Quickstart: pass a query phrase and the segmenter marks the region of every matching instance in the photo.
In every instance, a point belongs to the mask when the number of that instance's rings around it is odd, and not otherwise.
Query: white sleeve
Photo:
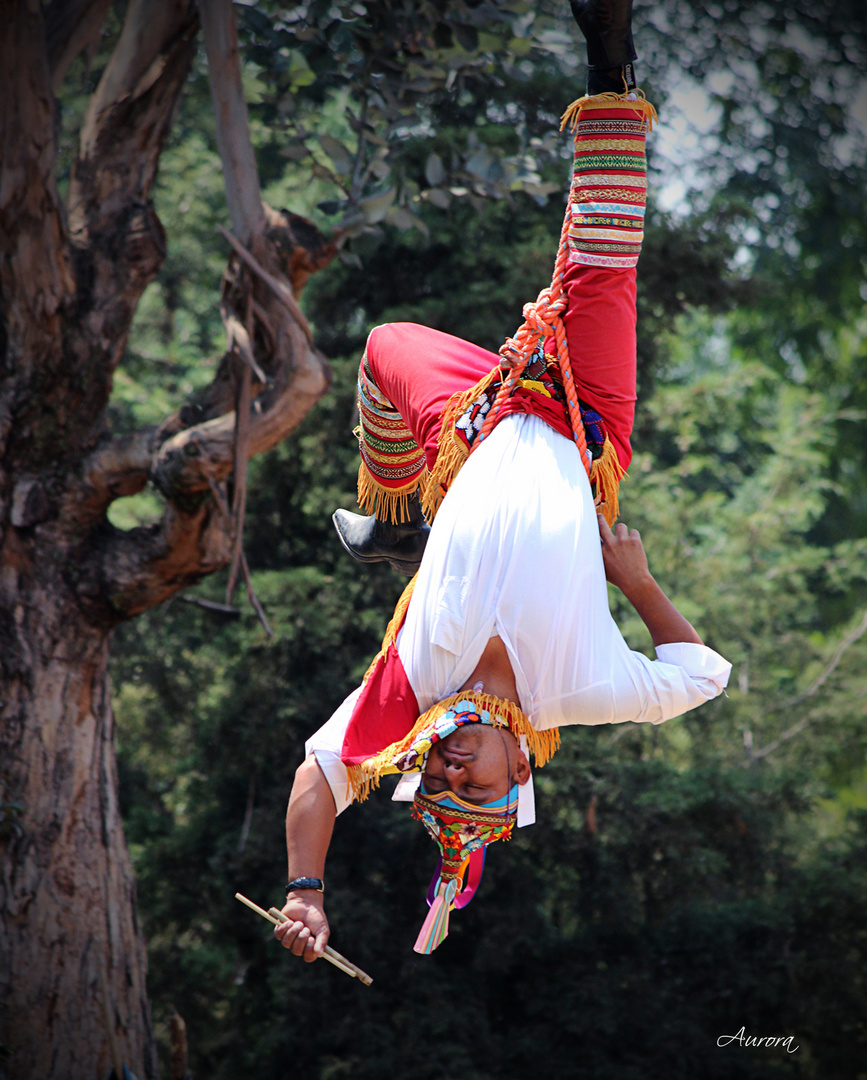
[[[358,687],[343,702],[332,715],[330,719],[305,742],[305,755],[313,754],[331,789],[338,815],[344,811],[352,801],[348,778],[348,772],[340,757],[344,736],[356,702],[363,687]]]
[[[642,653],[630,650],[621,637],[619,646],[610,657],[610,666],[601,679],[597,670],[597,679],[563,698],[538,703],[550,718],[545,726],[588,725],[631,722],[647,722],[658,724],[687,712],[718,696],[727,685],[732,665],[709,647],[692,643],[673,643],[658,646],[656,660],[650,660]]]
[[[615,716],[612,722],[647,722],[658,724],[691,710],[718,696],[726,688],[732,665],[712,649],[695,643],[669,643],[656,647],[657,660],[651,661],[643,653],[631,652],[633,666],[615,686]]]

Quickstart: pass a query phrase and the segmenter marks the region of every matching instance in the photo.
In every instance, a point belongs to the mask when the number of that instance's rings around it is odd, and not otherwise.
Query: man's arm
[[[619,522],[613,533],[602,515],[598,515],[603,558],[607,580],[619,588],[630,602],[650,632],[654,647],[670,643],[681,642],[703,644],[702,639],[688,621],[669,600],[650,573],[639,532]]]
[[[316,877],[324,880],[325,863],[336,816],[336,809],[330,786],[312,753],[296,771],[286,816],[286,831],[289,881],[299,877]],[[282,911],[292,921],[275,928],[275,936],[286,947],[309,963],[322,955],[329,938],[330,930],[324,910],[323,894],[314,890],[299,890],[289,893]]]

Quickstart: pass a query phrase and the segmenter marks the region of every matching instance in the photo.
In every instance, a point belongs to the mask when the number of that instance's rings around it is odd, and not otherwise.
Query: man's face
[[[432,795],[448,790],[467,802],[482,805],[504,797],[514,782],[525,784],[530,776],[529,764],[510,731],[478,723],[465,724],[446,738],[436,743],[429,751],[423,775],[424,789]]]

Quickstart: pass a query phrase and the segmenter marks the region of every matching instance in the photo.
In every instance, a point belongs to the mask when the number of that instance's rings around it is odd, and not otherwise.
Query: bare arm
[[[702,640],[690,623],[671,602],[651,575],[639,532],[619,522],[613,532],[602,516],[598,515],[603,557],[607,580],[622,591],[647,627],[655,647],[667,643],[682,642],[703,644]]]
[[[324,880],[324,868],[336,816],[336,809],[330,786],[312,754],[297,769],[290,797],[286,820],[286,830],[288,865],[288,880],[298,877],[317,877]],[[288,894],[282,911],[292,921],[275,928],[275,935],[285,947],[309,962],[321,956],[328,941],[330,930],[324,910],[323,894],[314,890],[298,890]]]

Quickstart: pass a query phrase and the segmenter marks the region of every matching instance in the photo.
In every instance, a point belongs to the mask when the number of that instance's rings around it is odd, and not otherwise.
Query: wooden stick
[[[243,548],[240,553],[240,565],[244,578],[248,596],[250,602],[256,612],[261,624],[269,637],[274,638],[274,633],[268,621],[261,603],[253,587],[250,571]]]
[[[250,901],[241,894],[236,893],[236,898],[276,926],[287,920],[278,909],[272,908],[267,912]],[[356,977],[356,967],[327,945],[323,957],[351,977]]]
[[[242,613],[240,609],[235,607],[210,601],[199,597],[180,594],[176,597],[180,601],[195,605],[203,609],[234,617],[239,617]]]
[[[352,963],[330,946],[325,946],[323,957],[335,966],[343,970],[352,977],[358,978],[364,985],[369,986],[373,981],[371,977],[356,965]],[[274,925],[279,925],[288,919],[276,908],[266,911],[241,894],[236,892],[235,898]]]
[[[265,385],[273,384],[273,380],[269,379],[256,361],[252,349],[252,344],[247,330],[234,314],[227,312],[224,316],[224,322],[227,332],[227,352],[236,349],[241,358],[252,370],[259,382]],[[261,307],[253,302],[252,306],[262,311]]]

